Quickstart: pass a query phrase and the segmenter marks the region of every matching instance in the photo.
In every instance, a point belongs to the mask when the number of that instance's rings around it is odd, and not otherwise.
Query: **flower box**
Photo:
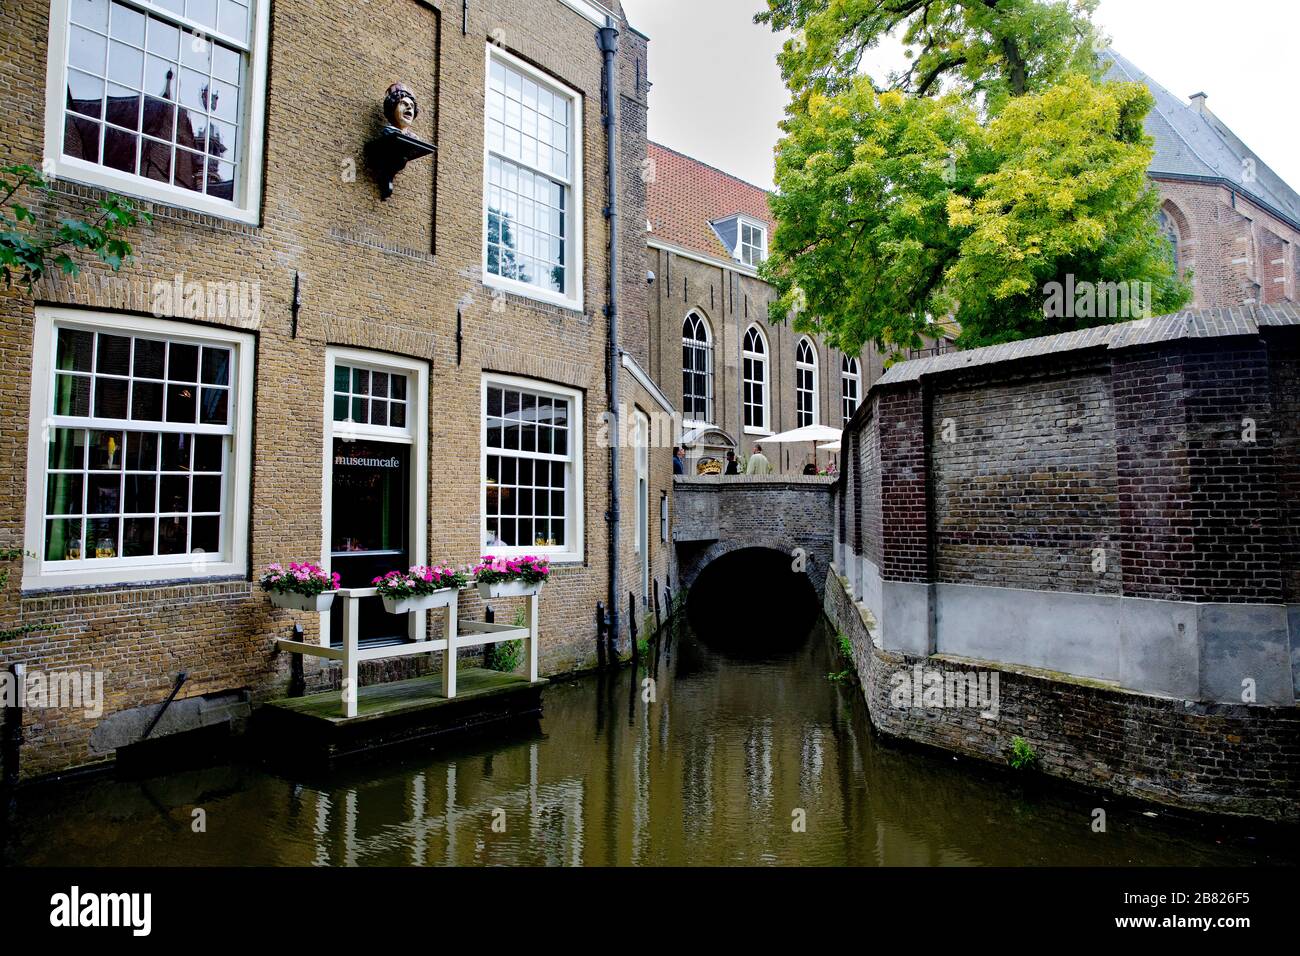
[[[448,588],[433,593],[406,597],[382,596],[383,605],[387,613],[399,615],[423,611],[433,608],[447,606],[447,595],[457,595],[459,588]]]
[[[272,604],[277,607],[292,610],[321,613],[329,610],[338,592],[332,590],[313,595],[309,595],[292,592],[268,592]]]
[[[467,586],[469,581],[467,572],[446,566],[423,567],[415,566],[406,571],[392,571],[374,579],[373,583],[387,612],[391,614],[405,614],[437,607],[446,607],[456,600],[459,590]]]
[[[481,596],[485,599],[517,597],[536,595],[550,575],[549,560],[533,556],[507,557],[485,555],[478,566],[471,570]]]
[[[339,576],[309,562],[290,562],[287,568],[278,563],[269,564],[259,581],[260,587],[267,592],[273,605],[285,609],[320,613],[328,610],[331,606],[340,584]]]
[[[544,583],[540,581],[530,583],[520,580],[512,580],[496,582],[478,582],[478,587],[481,597],[485,599],[507,598],[529,596],[539,593]]]

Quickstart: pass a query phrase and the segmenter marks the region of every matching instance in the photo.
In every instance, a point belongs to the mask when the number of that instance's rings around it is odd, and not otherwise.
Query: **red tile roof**
[[[768,224],[769,237],[774,230],[767,191],[659,144],[650,141],[648,149],[654,175],[647,181],[647,212],[651,226],[650,238],[681,246],[699,253],[721,258],[732,258],[709,223],[740,213]]]

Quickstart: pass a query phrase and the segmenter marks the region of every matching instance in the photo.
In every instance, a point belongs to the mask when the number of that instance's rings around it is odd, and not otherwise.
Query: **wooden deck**
[[[546,680],[531,682],[525,677],[477,668],[459,668],[455,698],[444,695],[442,676],[436,675],[361,687],[357,694],[356,717],[344,717],[341,713],[341,692],[335,691],[269,701],[256,714],[257,733],[268,756],[299,758],[333,758],[428,738],[483,729],[490,725],[523,718],[535,718],[541,715],[541,692]]]

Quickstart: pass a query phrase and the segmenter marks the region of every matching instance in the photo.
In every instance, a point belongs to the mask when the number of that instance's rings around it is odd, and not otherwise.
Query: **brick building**
[[[813,421],[839,428],[884,370],[880,354],[870,344],[857,356],[843,356],[816,339],[767,322],[767,304],[776,296],[755,271],[775,227],[764,190],[652,141],[647,169],[649,268],[655,276],[650,297],[651,370],[685,415],[693,456],[718,456],[729,446],[750,454],[754,439]],[[1145,123],[1156,147],[1149,174],[1162,195],[1161,224],[1174,249],[1180,270],[1192,281],[1197,309],[1296,302],[1300,284],[1300,197],[1206,107],[1203,93],[1186,105],[1116,52],[1106,51],[1110,78],[1146,83],[1156,102]],[[793,448],[791,465],[796,471],[808,449]],[[746,403],[760,390],[763,398]]]
[[[1193,308],[1218,308],[1300,302],[1300,196],[1255,154],[1230,128],[1208,109],[1206,93],[1195,93],[1186,104],[1120,54],[1107,50],[1107,77],[1146,84],[1156,101],[1144,124],[1155,145],[1155,155],[1148,173],[1162,195],[1161,225],[1173,248],[1181,273],[1189,277],[1194,291]]]
[[[423,562],[469,563],[482,553],[546,553],[557,569],[540,602],[543,673],[581,668],[594,658],[596,602],[631,592],[643,612],[649,582],[666,579],[672,558],[664,528],[671,471],[668,447],[623,450],[620,457],[621,579],[610,586],[607,308],[614,288],[627,316],[647,311],[643,250],[647,42],[612,8],[587,0],[377,0],[363,8],[289,0],[15,0],[0,45],[0,161],[48,164],[56,189],[32,207],[42,221],[85,215],[106,190],[141,199],[154,220],[131,231],[137,260],[117,275],[89,261],[78,278],[50,275],[33,292],[0,292],[0,482],[0,543],[30,552],[4,593],[4,626],[53,625],[0,646],[0,662],[48,671],[103,670],[106,716],[157,705],[185,670],[184,697],[231,692],[256,700],[284,694],[289,662],[273,648],[301,622],[309,641],[337,637],[337,621],[273,609],[253,583],[269,561],[317,560],[362,587],[380,570]],[[112,749],[91,743],[96,723],[68,710],[27,715],[24,775],[108,759]],[[400,80],[420,107],[408,134],[437,148],[396,174],[392,198],[382,199],[365,150],[382,133],[385,89]],[[649,377],[649,336],[627,322],[617,398],[625,427],[673,410]],[[616,27],[617,204],[607,196],[602,53],[595,34],[608,20]],[[417,613],[407,621],[369,608],[362,638],[401,641],[440,625]],[[620,258],[611,284],[607,206],[618,211]],[[483,614],[475,595],[464,593],[461,616]],[[313,687],[332,680],[307,664]]]
[[[846,432],[846,472],[836,491],[836,569],[827,585],[828,611],[851,638],[873,722],[887,733],[1001,762],[1018,735],[1043,755],[1046,771],[1084,783],[1185,806],[1300,820],[1300,720],[1300,514],[1295,493],[1300,477],[1300,309],[1285,305],[1188,312],[899,363],[877,382]],[[961,681],[977,673],[996,673],[1002,681],[1000,710],[988,717],[962,706],[921,707],[890,693],[912,667]]]
[[[776,292],[756,273],[774,229],[766,191],[652,141],[647,165],[648,257],[651,281],[646,324],[651,344],[649,369],[684,415],[688,459],[721,458],[729,448],[746,457],[754,451],[756,439],[812,423],[841,428],[871,384],[884,371],[880,355],[870,344],[857,356],[842,355],[814,337],[793,332],[789,324],[768,322],[768,307]],[[800,471],[812,447],[798,444],[765,450],[777,471]],[[818,465],[826,466],[830,456],[818,454]]]

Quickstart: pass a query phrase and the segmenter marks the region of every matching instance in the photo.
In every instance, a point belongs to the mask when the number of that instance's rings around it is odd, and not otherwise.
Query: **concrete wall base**
[[[1050,672],[1019,665],[958,658],[950,654],[916,654],[883,647],[881,635],[889,625],[875,626],[875,615],[854,597],[842,570],[834,567],[826,582],[824,610],[852,643],[856,668],[873,725],[883,734],[998,763],[1006,763],[1015,736],[1024,738],[1038,755],[1038,770],[1067,781],[1178,808],[1300,823],[1300,707],[1213,703],[1122,689],[1117,683]],[[996,706],[991,708],[978,702],[938,703],[902,692],[919,674],[937,674],[941,681],[979,682],[996,689]]]

